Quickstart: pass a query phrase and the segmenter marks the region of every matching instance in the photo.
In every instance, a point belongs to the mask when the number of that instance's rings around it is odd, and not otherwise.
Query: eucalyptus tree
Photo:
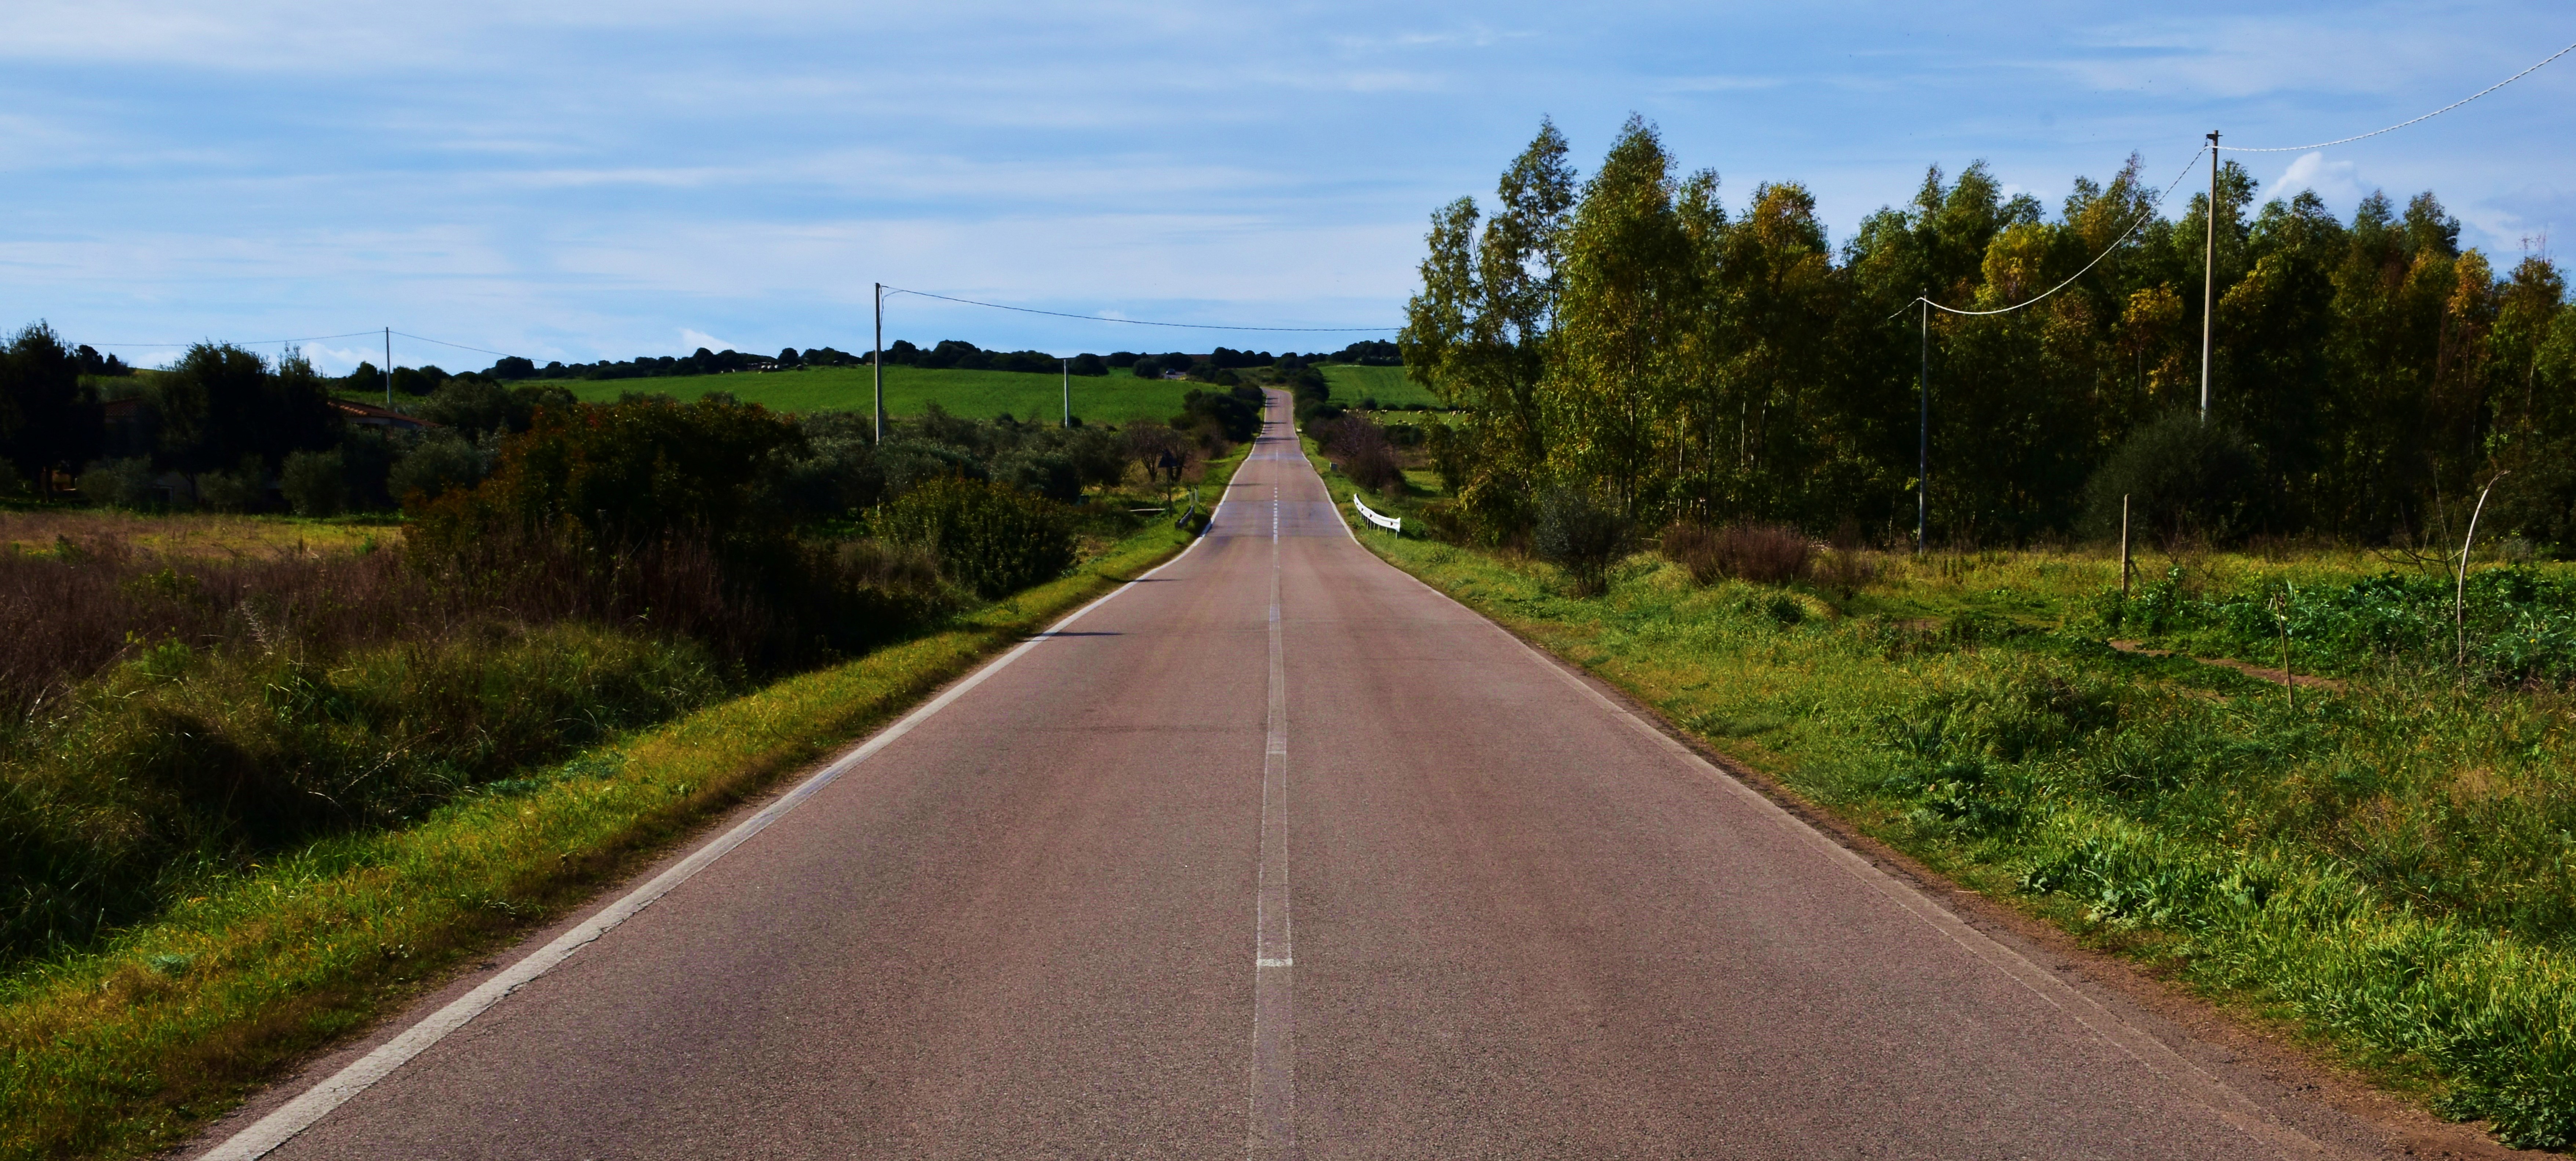
[[[1629,522],[1661,516],[1684,448],[1675,421],[1683,415],[1690,344],[1702,306],[1703,283],[1690,230],[1676,207],[1671,159],[1654,128],[1633,115],[1590,180],[1562,236],[1560,330],[1553,344],[1541,395],[1550,474],[1556,481],[1595,491]]]
[[[1462,198],[1434,212],[1421,273],[1424,287],[1410,301],[1398,343],[1408,376],[1469,415],[1465,427],[1438,429],[1443,445],[1435,449],[1447,481],[1471,516],[1489,529],[1516,527],[1524,521],[1546,460],[1548,441],[1538,398],[1562,290],[1562,235],[1575,198],[1576,173],[1566,160],[1567,143],[1551,121],[1543,119],[1538,134],[1500,178],[1496,212],[1485,220],[1472,198]]]

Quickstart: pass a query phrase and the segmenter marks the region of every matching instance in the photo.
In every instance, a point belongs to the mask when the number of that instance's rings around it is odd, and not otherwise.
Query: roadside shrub
[[[1584,490],[1556,487],[1543,494],[1532,544],[1538,555],[1564,570],[1579,595],[1592,595],[1604,589],[1608,567],[1618,559],[1625,540],[1625,525],[1616,512]]]
[[[1323,452],[1335,462],[1343,474],[1360,486],[1375,491],[1391,493],[1401,492],[1404,481],[1403,470],[1392,442],[1384,429],[1363,414],[1348,413],[1315,425],[1314,432]]]
[[[1727,578],[1768,585],[1785,584],[1808,577],[1813,549],[1804,534],[1789,526],[1745,523],[1714,529],[1684,522],[1667,528],[1661,539],[1661,554],[1689,571],[1695,583],[1706,585]]]
[[[793,514],[778,499],[771,469],[804,442],[796,424],[721,394],[684,404],[664,397],[627,397],[612,405],[540,410],[529,430],[505,443],[490,475],[477,485],[414,506],[415,540],[433,555],[459,550],[473,538],[515,532],[573,536],[599,552],[636,547],[684,533],[705,538],[724,555],[782,539],[791,532]]]
[[[2140,427],[2117,447],[2087,485],[2087,524],[2094,536],[2118,535],[2123,495],[2129,497],[2132,531],[2144,531],[2158,543],[2170,546],[2193,534],[2222,542],[2246,531],[2258,475],[2256,459],[2241,435],[2223,425],[2206,423],[2192,413],[2176,411]]]
[[[1075,547],[1068,522],[1060,506],[1005,484],[956,477],[923,482],[884,508],[872,523],[878,537],[934,553],[945,576],[961,587],[989,599],[1059,576],[1075,562]]]
[[[205,655],[175,641],[152,647],[80,694],[76,713],[57,718],[0,774],[0,957],[14,958],[59,943],[77,943],[159,907],[178,876],[203,863],[235,861],[337,829],[405,820],[482,782],[709,701],[724,690],[704,651],[684,643],[646,640],[592,627],[566,625],[519,634],[408,642],[357,652],[325,665],[283,655]]]
[[[346,504],[348,493],[341,452],[336,448],[327,452],[301,451],[290,453],[285,459],[280,472],[283,498],[295,514],[308,517],[327,516],[338,513]]]
[[[1076,503],[1081,497],[1082,478],[1077,466],[1069,457],[1044,451],[1016,453],[999,459],[992,465],[996,479],[1038,496],[1062,503]]]
[[[81,495],[92,503],[128,509],[139,509],[147,506],[154,498],[150,461],[139,457],[95,461],[78,475],[76,485]]]

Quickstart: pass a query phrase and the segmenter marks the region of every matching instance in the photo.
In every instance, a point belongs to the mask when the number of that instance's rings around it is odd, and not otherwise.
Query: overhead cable
[[[372,330],[333,335],[253,341],[240,341],[238,345],[248,346],[271,345],[319,341],[341,338],[378,335],[382,331]],[[98,348],[170,348],[191,347],[199,344],[192,342],[180,343],[97,343],[83,344]]]
[[[1232,331],[1330,333],[1386,332],[1402,329],[1397,327],[1305,327],[1243,326],[1165,322],[1068,313],[985,302],[896,287],[889,284],[886,289],[893,292],[994,309],[1098,322],[1185,329]]]
[[[2373,137],[2413,125],[2458,108],[2504,87],[2576,50],[2576,43],[2572,43],[2533,65],[2463,99],[2412,119],[2369,132],[2335,140],[2306,145],[2258,148],[2223,145],[2222,151],[2248,153],[2296,152],[2318,149]]]
[[[1991,310],[1962,310],[1920,297],[1909,301],[1908,306],[1921,302],[1948,314],[1964,316],[1987,316],[2004,314],[2019,310],[2051,297],[2076,282],[2129,239],[2141,225],[2156,216],[2156,208],[2195,168],[2200,157],[2206,154],[2209,147],[2204,145],[2185,166],[2175,180],[2148,202],[2148,207],[2122,234],[2073,275],[2049,290],[2012,306]],[[1890,319],[1905,311],[1900,309]]]
[[[502,357],[513,357],[504,352],[496,351],[410,334],[406,332],[390,332],[395,335],[444,346]]]

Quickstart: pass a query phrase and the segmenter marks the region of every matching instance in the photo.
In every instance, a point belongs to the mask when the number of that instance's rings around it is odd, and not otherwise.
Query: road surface
[[[1273,396],[1266,433],[1193,550],[1024,649],[857,760],[641,908],[603,912],[506,997],[407,1034],[401,1050],[355,1048],[210,1134],[198,1155],[292,1158],[1255,1158],[1614,1157],[2233,1158],[2373,1155],[2371,1134],[2318,1103],[2265,1092],[2171,1030],[1977,930],[1666,740],[1589,684],[1367,553],[1345,528]]]

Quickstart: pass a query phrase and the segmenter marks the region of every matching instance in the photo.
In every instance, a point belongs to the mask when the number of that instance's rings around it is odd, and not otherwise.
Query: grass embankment
[[[2518,624],[2534,649],[2567,611],[2511,606],[2511,577],[2544,591],[2563,584],[2568,569],[2492,570],[2473,578],[2470,668],[2451,667],[2448,585],[2358,555],[2153,561],[2150,583],[2122,603],[2113,560],[2058,552],[1874,558],[1880,573],[1855,591],[1723,582],[1701,588],[1678,566],[1640,555],[1614,570],[1604,595],[1577,600],[1548,565],[1358,527],[1362,541],[1395,565],[1625,689],[1713,746],[1968,886],[2027,909],[2256,1017],[2283,1021],[2381,1082],[2522,1146],[2564,1146],[2576,1128],[2576,776],[2567,759],[2576,713],[2561,678],[2532,684],[2508,647]],[[2336,688],[2300,688],[2294,708],[2281,684],[2192,660],[2192,650],[2278,664],[2269,595],[2287,595],[2293,651],[2343,678]],[[1380,511],[1417,514],[1431,481],[1416,473],[1409,497],[1368,499]],[[2139,636],[2183,653],[2162,659],[2114,650],[2110,639]],[[1347,521],[1349,484],[1328,474]]]
[[[1182,549],[1187,539],[1162,522],[1105,548],[1068,575],[961,617],[951,628],[800,675],[511,779],[483,784],[406,828],[332,837],[207,884],[193,898],[93,949],[30,964],[0,984],[0,1158],[139,1156],[167,1146],[312,1052],[398,1009],[460,963],[498,947],[620,877],[699,823],[892,717],[982,660]],[[1217,491],[1241,461],[1241,451],[1208,472]]]
[[[533,380],[528,383],[564,387],[584,401],[607,402],[629,392],[668,394],[686,401],[717,391],[781,412],[803,414],[832,411],[868,412],[873,400],[873,372],[866,368],[806,368],[791,371],[609,380]],[[953,415],[982,420],[1008,413],[1021,420],[1058,418],[1062,414],[1064,381],[1059,375],[890,366],[885,369],[886,404],[890,415],[917,416],[934,402]],[[1202,385],[1173,380],[1142,379],[1122,370],[1106,376],[1072,377],[1073,413],[1090,423],[1120,424],[1141,419],[1167,420],[1180,411],[1185,391]]]

